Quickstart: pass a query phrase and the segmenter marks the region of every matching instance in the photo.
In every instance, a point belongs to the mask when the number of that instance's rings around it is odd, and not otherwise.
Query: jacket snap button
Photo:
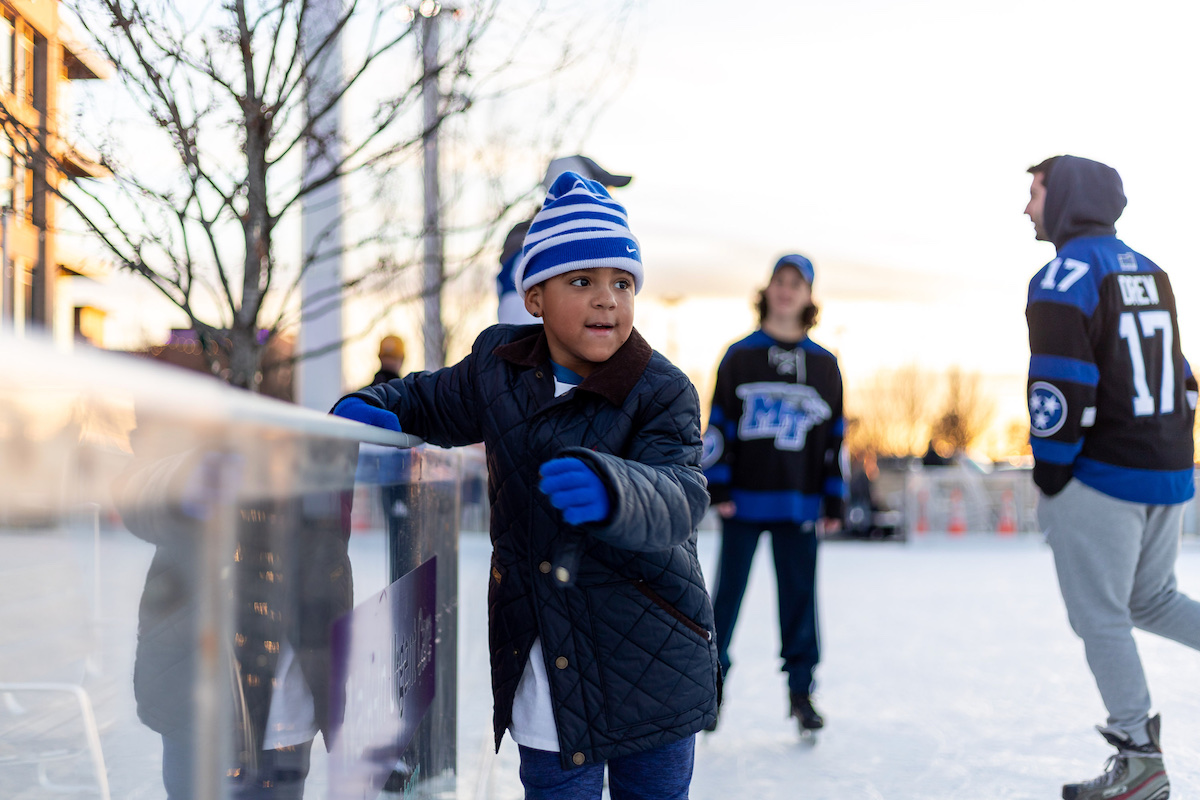
[[[543,377],[543,373],[540,371],[536,371],[535,376],[536,378],[540,379]]]
[[[542,574],[547,574],[551,571],[551,565],[549,561],[544,561],[539,564],[539,569]]]
[[[582,765],[585,761],[585,755],[581,752],[577,752],[572,756],[572,760],[575,765]]]
[[[555,664],[558,669],[566,669],[568,665],[568,658],[561,656],[556,659]]]

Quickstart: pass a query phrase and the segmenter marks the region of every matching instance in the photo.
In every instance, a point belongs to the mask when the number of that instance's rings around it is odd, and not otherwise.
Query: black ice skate
[[[809,695],[793,691],[790,694],[790,709],[789,716],[798,720],[801,733],[810,733],[824,727],[824,719],[813,706]]]
[[[1164,768],[1160,743],[1160,718],[1157,714],[1147,722],[1147,732],[1151,740],[1149,744],[1137,745],[1122,731],[1097,726],[1098,732],[1119,751],[1108,759],[1104,774],[1090,781],[1062,786],[1063,800],[1166,800],[1169,796],[1169,782]]]

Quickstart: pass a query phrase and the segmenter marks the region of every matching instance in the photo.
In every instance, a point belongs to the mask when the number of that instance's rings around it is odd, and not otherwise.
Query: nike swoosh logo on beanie
[[[641,290],[644,280],[643,267],[639,252],[640,245],[630,230],[625,209],[611,197],[603,185],[573,172],[565,172],[555,180],[548,193],[542,208],[534,218],[525,238],[521,257],[514,275],[516,287],[523,294],[531,287],[557,275],[580,269],[610,267],[625,270],[633,276],[635,293]]]

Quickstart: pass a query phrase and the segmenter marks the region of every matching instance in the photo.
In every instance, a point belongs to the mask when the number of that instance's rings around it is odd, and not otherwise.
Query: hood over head
[[[1100,162],[1065,154],[1054,159],[1044,177],[1046,193],[1043,215],[1044,231],[1058,250],[1073,239],[1083,236],[1111,236],[1116,234],[1115,223],[1125,208],[1126,202],[1121,179],[1116,170]]]

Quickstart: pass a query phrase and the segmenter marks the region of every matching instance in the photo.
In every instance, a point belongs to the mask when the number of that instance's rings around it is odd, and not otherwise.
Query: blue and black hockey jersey
[[[807,338],[797,343],[778,342],[760,329],[729,348],[719,366],[708,428],[704,438],[704,465],[713,504],[733,500],[737,519],[766,522],[808,522],[822,516],[841,517],[845,486],[840,453],[844,431],[842,380],[835,356]]]
[[[1193,497],[1193,424],[1197,384],[1182,353],[1173,290],[1164,270],[1116,238],[1114,224],[1125,204],[1119,177],[1109,167],[1067,155],[1054,161],[1048,178],[1044,223],[1047,235],[1058,247],[1057,257],[1038,272],[1029,285],[1027,311],[1031,355],[1027,387],[1035,482],[1046,494],[1057,494],[1073,476],[1092,488],[1119,499],[1146,504],[1175,504]]]

